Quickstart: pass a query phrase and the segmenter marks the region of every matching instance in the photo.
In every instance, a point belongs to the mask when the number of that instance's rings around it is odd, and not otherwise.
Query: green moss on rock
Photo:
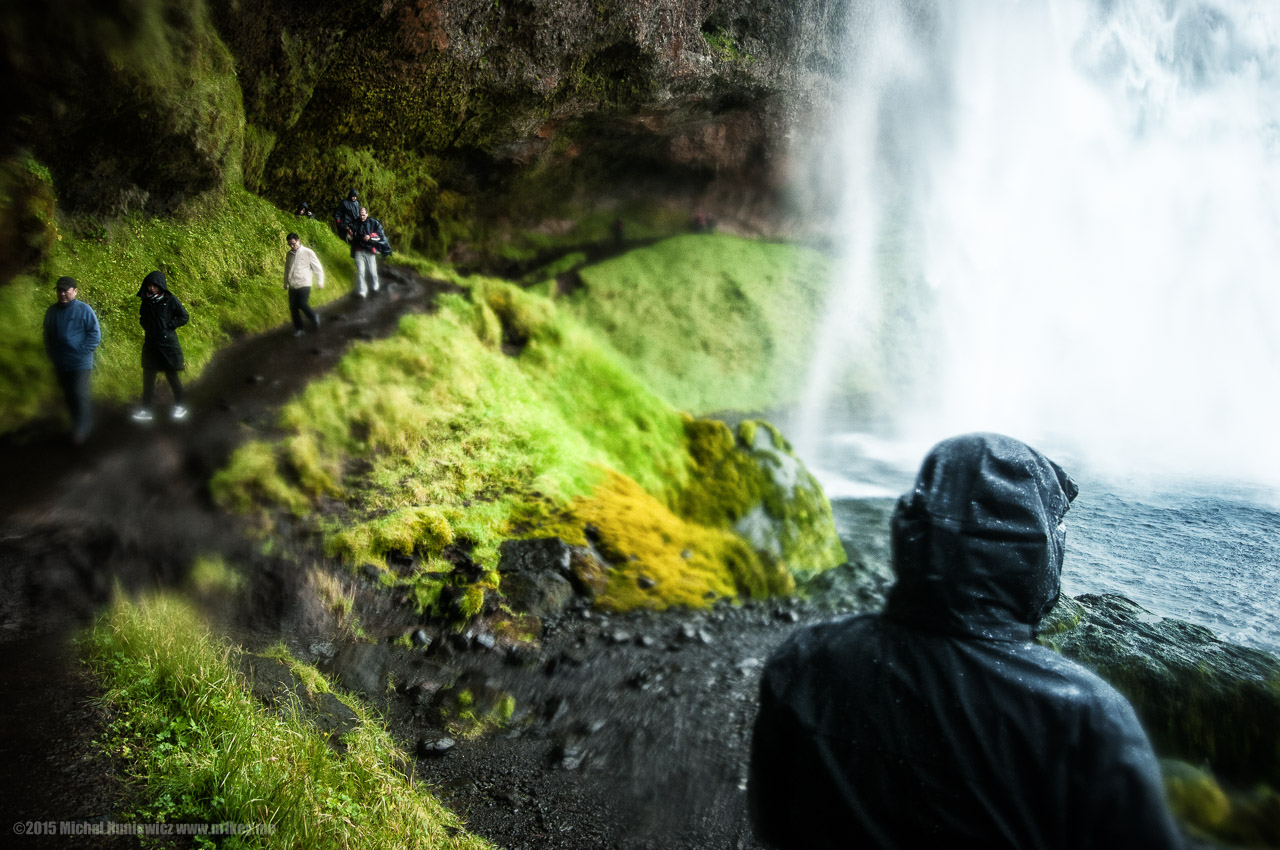
[[[1089,667],[1121,691],[1134,706],[1158,752],[1196,764],[1208,763],[1216,774],[1232,781],[1280,784],[1280,728],[1274,721],[1280,714],[1280,657],[1220,641],[1208,628],[1151,614],[1130,600],[1114,595],[1081,595],[1066,617],[1058,619],[1056,629],[1043,640],[1065,655]]]

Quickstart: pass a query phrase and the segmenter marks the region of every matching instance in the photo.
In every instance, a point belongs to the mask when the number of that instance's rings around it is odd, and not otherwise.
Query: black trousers
[[[83,442],[89,435],[93,423],[90,380],[91,370],[76,370],[72,371],[57,371],[57,378],[69,411],[72,427],[72,438],[77,443]]]
[[[159,370],[143,367],[143,384],[142,401],[144,405],[150,405],[153,400],[155,385]],[[183,397],[183,388],[178,371],[172,370],[164,370],[163,372],[171,388],[175,404],[181,404]]]
[[[314,311],[309,305],[310,287],[288,289],[290,311],[293,324],[297,330],[305,330],[302,319],[303,313],[310,319],[313,329],[318,329],[319,324],[318,319]]]

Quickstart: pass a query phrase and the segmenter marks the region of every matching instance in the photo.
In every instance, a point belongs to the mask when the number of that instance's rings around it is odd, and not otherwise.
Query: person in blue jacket
[[[68,408],[72,426],[71,437],[74,444],[81,445],[87,440],[93,425],[90,376],[94,365],[94,353],[101,340],[101,331],[97,316],[89,305],[77,299],[79,286],[74,278],[65,275],[56,282],[57,302],[47,309],[43,323],[43,340],[46,353],[54,369]]]
[[[912,489],[899,499],[890,525],[895,582],[882,611],[800,628],[772,655],[764,670],[750,764],[749,803],[757,835],[768,848],[971,848],[1019,850],[1174,849],[1185,842],[1167,807],[1156,755],[1130,703],[1100,677],[1034,641],[1036,627],[1058,600],[1065,540],[1064,517],[1078,488],[1061,467],[1019,440],[985,432],[944,440],[927,455]]]
[[[140,299],[140,323],[145,332],[141,356],[143,379],[142,406],[135,410],[132,418],[136,421],[147,422],[153,420],[152,405],[155,385],[158,374],[163,372],[172,390],[174,404],[170,412],[172,420],[181,420],[187,418],[188,410],[183,404],[183,387],[178,373],[185,368],[184,355],[175,330],[189,323],[189,315],[179,300],[168,289],[164,274],[156,269],[146,276],[137,294]]]

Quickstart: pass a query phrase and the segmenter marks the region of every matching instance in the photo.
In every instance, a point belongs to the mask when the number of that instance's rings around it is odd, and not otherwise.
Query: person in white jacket
[[[309,318],[315,331],[319,331],[320,319],[309,304],[309,300],[313,278],[319,288],[324,289],[324,271],[314,251],[302,244],[297,233],[289,233],[286,238],[289,250],[285,263],[284,286],[288,293],[290,310],[295,336],[303,335],[305,330],[302,318],[304,314]]]

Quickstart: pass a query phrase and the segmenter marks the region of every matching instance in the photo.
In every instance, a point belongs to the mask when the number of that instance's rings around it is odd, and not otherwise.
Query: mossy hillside
[[[244,127],[241,93],[231,55],[215,30],[203,0],[179,4],[160,0],[135,0],[126,4],[27,4],[6,23],[22,28],[21,35],[7,42],[15,67],[23,71],[15,76],[17,120],[12,141],[29,149],[52,170],[67,208],[114,216],[132,212],[162,214],[203,205],[205,198],[240,182]]]
[[[197,376],[218,349],[240,334],[260,332],[288,321],[287,299],[282,289],[286,232],[295,231],[317,252],[326,271],[326,289],[313,291],[313,304],[323,304],[347,291],[353,272],[346,247],[319,221],[297,218],[244,191],[231,189],[222,202],[209,204],[200,214],[185,218],[150,218],[135,214],[104,226],[80,221],[61,225],[39,273],[22,275],[0,289],[0,429],[12,428],[34,417],[60,409],[60,398],[43,350],[41,331],[44,311],[56,300],[52,283],[65,274],[79,281],[79,298],[95,308],[104,334],[96,359],[94,390],[97,397],[116,401],[138,397],[141,389],[140,354],[142,338],[137,292],[145,275],[155,268],[165,272],[171,290],[187,308],[192,321],[177,332],[187,359],[188,380]]]
[[[697,414],[721,410],[760,410],[796,400],[804,382],[812,338],[820,320],[832,269],[827,258],[818,252],[793,245],[768,243],[724,235],[683,235],[623,255],[580,270],[585,287],[566,299],[569,309],[589,325],[601,331],[647,383],[672,404]]]
[[[353,347],[332,375],[314,383],[283,410],[280,423],[287,437],[254,441],[239,449],[212,483],[215,498],[226,507],[242,511],[284,509],[308,516],[324,498],[342,497],[344,510],[324,524],[326,547],[347,562],[385,567],[390,552],[421,556],[410,582],[424,606],[435,604],[454,567],[442,557],[449,546],[464,546],[486,570],[485,585],[496,585],[497,546],[514,517],[540,513],[542,501],[563,502],[592,490],[608,468],[623,470],[658,492],[684,475],[680,417],[643,387],[588,333],[557,316],[550,302],[493,281],[473,282],[472,299],[446,295],[436,316],[406,316],[396,337]],[[504,339],[524,345],[519,358],[503,353]]]
[[[256,702],[234,661],[238,650],[212,634],[190,605],[173,596],[156,596],[134,601],[118,600],[81,639],[81,650],[95,676],[102,682],[113,719],[102,743],[137,783],[145,802],[131,815],[140,822],[234,823],[264,828],[263,836],[232,839],[224,846],[265,846],[287,848],[414,848],[451,850],[492,846],[462,830],[460,819],[413,782],[411,767],[381,722],[357,700],[342,698],[358,719],[354,728],[342,736],[340,755],[308,721],[298,702],[270,712]],[[288,659],[308,689],[330,690],[323,676]]]
[[[273,511],[286,510],[304,518],[336,497],[343,509],[320,523],[329,552],[352,564],[385,568],[391,553],[418,556],[411,575],[384,574],[387,583],[408,585],[421,607],[474,616],[497,581],[498,544],[506,537],[560,533],[571,541],[585,540],[586,524],[594,525],[624,575],[637,578],[632,554],[651,569],[665,563],[664,578],[684,570],[691,559],[709,579],[666,583],[648,598],[649,605],[704,604],[716,596],[758,595],[790,589],[784,559],[765,559],[732,531],[732,514],[749,510],[747,490],[710,526],[691,525],[672,512],[700,469],[691,458],[686,420],[632,375],[615,352],[550,301],[499,281],[473,280],[470,297],[444,296],[437,315],[405,317],[395,338],[353,347],[333,375],[313,384],[283,411],[280,424],[286,436],[255,441],[241,448],[213,481],[214,498],[231,509],[259,514],[268,533],[274,528]],[[480,580],[468,579],[454,567],[472,563],[480,565]],[[608,604],[630,608],[637,600],[620,596]]]

